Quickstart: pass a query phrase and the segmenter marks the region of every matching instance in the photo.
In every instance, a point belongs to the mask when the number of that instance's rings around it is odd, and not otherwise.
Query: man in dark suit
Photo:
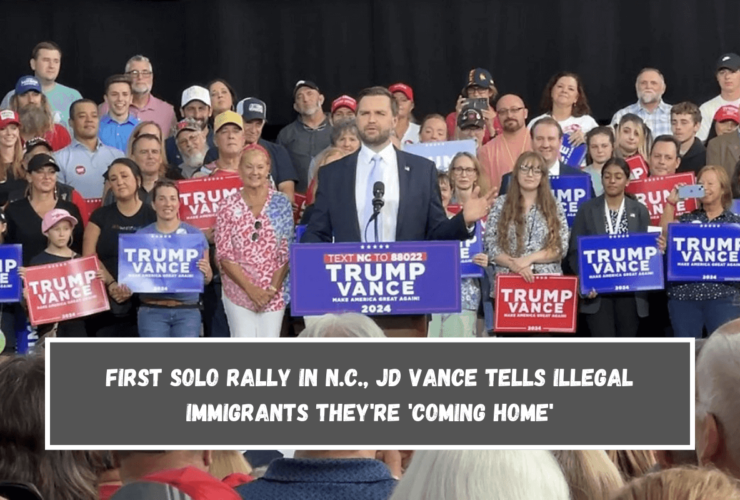
[[[562,129],[557,121],[549,116],[538,120],[531,129],[532,145],[534,151],[542,155],[548,168],[549,177],[563,175],[589,175],[578,169],[567,165],[560,160],[560,149],[563,134]],[[507,173],[502,178],[501,187],[498,194],[506,194],[511,180],[511,173]],[[590,197],[594,197],[593,187]]]
[[[706,165],[721,165],[727,172],[730,179],[732,179],[736,165],[740,159],[740,132],[735,131],[721,135],[709,141],[706,154]]]
[[[386,88],[373,87],[360,92],[357,101],[357,123],[362,144],[359,151],[321,168],[318,175],[318,188],[314,209],[301,243],[326,242],[452,240],[464,240],[470,237],[476,221],[486,216],[495,198],[495,191],[484,197],[475,196],[462,206],[461,212],[451,219],[447,217],[441,203],[436,167],[432,161],[394,149],[389,137],[396,124],[398,110],[396,102]],[[374,185],[379,182],[384,184],[383,206],[378,219],[378,233],[376,238],[374,224],[367,224],[373,212]]]

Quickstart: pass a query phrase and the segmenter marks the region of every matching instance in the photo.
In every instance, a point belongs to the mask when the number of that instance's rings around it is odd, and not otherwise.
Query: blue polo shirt
[[[62,182],[70,185],[80,193],[83,198],[98,198],[102,197],[104,181],[103,175],[114,160],[126,156],[122,151],[104,144],[99,139],[95,149],[91,151],[74,137],[70,145],[54,153],[55,158],[60,168],[59,177]]]
[[[117,149],[124,152],[126,151],[129,138],[133,130],[141,121],[130,113],[128,117],[123,123],[119,123],[108,114],[101,117],[99,125],[99,138],[103,144]]]

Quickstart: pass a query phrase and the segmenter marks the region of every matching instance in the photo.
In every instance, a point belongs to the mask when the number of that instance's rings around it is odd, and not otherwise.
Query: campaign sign
[[[582,236],[578,238],[580,290],[582,295],[588,295],[592,289],[599,293],[630,292],[645,290],[659,290],[664,288],[663,258],[657,246],[657,236],[653,233],[633,233],[612,235]]]
[[[534,283],[528,283],[518,274],[497,274],[496,279],[495,332],[552,332],[573,333],[576,328],[577,306],[577,278],[572,276],[546,275],[534,275]]]
[[[21,317],[16,319],[15,323],[16,345],[16,351],[20,354],[25,354],[32,351],[38,341],[38,333],[35,327],[29,323],[25,315],[21,315]]]
[[[740,281],[740,224],[709,224],[676,223],[668,225],[668,240],[667,244],[668,258],[668,280],[692,282],[697,281]]]
[[[180,220],[201,229],[211,228],[215,225],[218,203],[233,194],[237,193],[242,186],[242,180],[237,176],[217,176],[213,177],[203,177],[178,181],[178,186],[180,193]]]
[[[570,135],[564,133],[560,151],[561,155],[561,160],[569,166],[580,167],[586,156],[586,145],[582,144],[578,146],[574,146],[570,144]]]
[[[104,282],[96,277],[99,266],[97,257],[90,256],[59,263],[28,267],[26,271],[25,281],[28,289],[28,300],[29,318],[32,325],[52,323],[87,316],[110,309]]]
[[[294,223],[297,227],[302,217],[306,207],[306,195],[295,193],[294,196]]]
[[[300,224],[295,226],[295,243],[300,243],[300,241],[307,228],[307,225],[300,225]]]
[[[18,269],[22,264],[22,245],[18,244],[10,244],[8,245],[0,245],[0,303],[17,302],[21,301],[22,291],[22,287],[20,278],[18,274]]]
[[[472,238],[460,242],[461,274],[461,278],[479,278],[484,276],[484,268],[474,263],[472,258],[479,253],[483,253],[482,227],[480,221],[476,223],[474,235]]]
[[[549,179],[553,193],[557,201],[562,204],[567,220],[569,227],[572,226],[579,207],[591,198],[591,177],[588,175],[566,175],[564,176],[554,176]]]
[[[436,313],[457,313],[461,311],[460,262],[460,245],[456,241],[429,242],[349,243],[292,245],[291,250],[291,311],[294,316],[315,315],[330,313],[355,312],[372,315],[406,315]]]
[[[736,214],[740,215],[740,199],[734,199],[732,204],[731,211]]]
[[[204,276],[198,267],[198,261],[203,258],[203,237],[199,234],[121,234],[119,238],[119,283],[127,285],[133,293],[202,293],[204,285]]]
[[[81,216],[83,220],[83,225],[87,225],[91,215],[94,211],[102,206],[102,198],[88,198],[84,200],[84,207],[77,207],[81,209]]]
[[[642,155],[638,154],[626,159],[626,163],[630,166],[630,180],[642,180],[648,178],[649,168]]]
[[[470,139],[466,140],[450,141],[409,144],[404,146],[404,152],[424,157],[434,162],[438,170],[443,172],[447,172],[450,164],[455,155],[461,152],[467,152],[475,156],[476,154],[476,144],[474,140]]]
[[[652,177],[640,180],[635,180],[631,181],[626,188],[626,193],[634,195],[636,199],[647,207],[651,218],[651,225],[659,225],[668,196],[675,186],[679,183],[695,184],[695,176],[693,172],[688,172],[668,176]],[[695,198],[678,201],[675,211],[676,217],[691,212],[697,208],[697,203]]]

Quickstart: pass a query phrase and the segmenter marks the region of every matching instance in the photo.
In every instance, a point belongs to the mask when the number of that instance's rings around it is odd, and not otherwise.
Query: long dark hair
[[[553,107],[552,91],[560,78],[567,77],[572,77],[576,82],[577,86],[578,98],[572,109],[572,116],[577,117],[589,115],[591,111],[581,78],[576,74],[571,72],[563,71],[554,75],[549,81],[543,93],[540,106],[543,113],[551,114]]]
[[[111,163],[106,171],[103,176],[106,182],[109,180],[109,173],[113,166],[117,164],[121,164],[127,166],[130,170],[135,178],[137,182],[137,189],[135,195],[140,198],[139,195],[139,189],[143,184],[143,178],[140,167],[134,160],[125,157],[121,157],[116,159]]]

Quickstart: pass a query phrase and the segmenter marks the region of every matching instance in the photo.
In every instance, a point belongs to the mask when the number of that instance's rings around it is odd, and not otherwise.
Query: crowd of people
[[[696,341],[695,450],[416,450],[313,450],[213,451],[209,450],[145,451],[44,451],[44,417],[45,343],[41,342],[31,355],[0,356],[0,500],[160,500],[167,498],[202,500],[340,499],[397,500],[722,500],[740,499],[740,421],[737,416],[740,405],[740,371],[736,368],[740,349],[740,318],[723,325],[707,339]],[[367,316],[350,313],[342,315],[324,315],[300,334],[305,337],[383,337],[383,331]]]
[[[178,108],[153,96],[155,69],[148,57],[136,54],[104,82],[102,103],[58,82],[63,52],[54,42],[41,42],[31,51],[31,75],[21,76],[2,102],[0,114],[0,202],[5,208],[1,242],[22,245],[23,267],[96,255],[111,307],[68,326],[61,323],[41,329],[58,335],[117,336],[286,336],[300,332],[303,322],[290,314],[290,246],[298,243],[366,241],[375,182],[385,182],[384,208],[377,218],[379,241],[466,240],[478,220],[485,226],[483,251],[474,256],[474,263],[485,270],[482,278],[462,278],[462,312],[434,316],[429,336],[494,336],[495,276],[514,272],[530,282],[536,274],[578,275],[578,240],[582,236],[662,231],[673,222],[738,223],[740,216],[732,212],[732,199],[740,197],[740,111],[740,55],[723,54],[715,66],[720,95],[700,106],[687,101],[671,105],[662,100],[667,85],[659,69],[645,68],[636,77],[637,102],[615,112],[610,124],[601,127],[592,116],[584,84],[576,73],[559,72],[545,84],[538,117],[513,91],[501,96],[488,69],[471,69],[452,112],[415,119],[415,92],[407,82],[368,88],[356,96],[340,95],[328,105],[317,83],[300,79],[291,98],[297,117],[270,142],[262,137],[269,106],[257,97],[239,99],[234,88],[223,79],[184,88]],[[596,336],[675,336],[699,338],[740,315],[740,298],[737,283],[668,283],[663,291],[583,295],[579,300],[578,334]],[[118,236],[130,233],[201,234],[204,258],[197,264],[205,282],[203,294],[134,293],[118,280]],[[675,218],[679,184],[666,201],[660,226],[651,222],[646,208],[625,191],[631,180],[682,173],[692,172],[705,191],[694,212]],[[215,225],[200,230],[180,220],[179,181],[203,178],[233,177],[242,180],[239,194],[220,202]],[[591,176],[592,199],[580,207],[571,228],[550,187],[550,178],[563,175]],[[436,170],[431,162],[403,151],[414,143],[474,140],[475,153],[457,155],[447,169]],[[8,352],[16,348],[15,332],[26,328],[27,313],[22,302],[2,307],[2,327]],[[582,160],[568,162],[564,150],[585,150]],[[656,236],[656,245],[666,252],[666,238]],[[102,205],[89,215],[90,199]]]

